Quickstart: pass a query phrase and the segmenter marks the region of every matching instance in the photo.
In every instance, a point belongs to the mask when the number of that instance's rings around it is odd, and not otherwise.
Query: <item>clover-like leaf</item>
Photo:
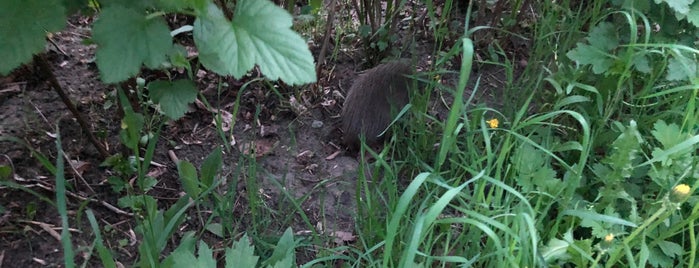
[[[165,61],[166,57],[172,46],[172,41],[168,26],[161,17],[148,17],[135,10],[118,5],[112,5],[103,9],[93,28],[93,39],[99,46],[96,53],[96,62],[102,76],[102,80],[107,83],[113,83],[122,81],[137,74],[140,70],[142,63],[151,68],[157,68]]]
[[[292,17],[283,9],[266,0],[242,0],[237,3],[232,22],[228,20],[217,6],[210,4],[207,13],[198,17],[194,24],[194,39],[199,51],[199,57],[202,64],[209,69],[223,75],[232,75],[237,78],[241,77],[257,64],[263,74],[272,80],[281,79],[291,85],[314,82],[316,79],[313,58],[304,39],[290,28],[292,24]]]
[[[65,26],[66,17],[64,8],[60,0],[2,0],[0,3],[0,58],[2,62],[0,65],[0,74],[5,75],[20,65],[31,60],[33,54],[41,52],[44,50],[46,32],[52,32],[60,30]]]
[[[195,101],[197,95],[197,91],[192,81],[190,80],[179,80],[175,81],[154,81],[148,84],[151,99],[160,106],[161,111],[172,120],[176,120],[182,117],[185,113],[189,104]]]

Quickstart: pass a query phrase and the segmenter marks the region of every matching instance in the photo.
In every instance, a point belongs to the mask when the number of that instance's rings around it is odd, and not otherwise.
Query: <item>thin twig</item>
[[[96,148],[99,152],[103,159],[107,159],[110,155],[103,145],[99,142],[92,132],[89,126],[85,120],[71,101],[60,85],[51,68],[43,55],[35,55],[34,60],[38,64],[42,71],[48,78],[49,82],[51,86],[58,94],[63,102],[67,107],[73,115],[78,122],[81,127],[86,134],[89,140]]]
[[[329,43],[330,38],[332,31],[332,27],[334,22],[335,10],[335,3],[338,1],[331,1],[327,18],[326,24],[325,35],[323,43],[319,54],[316,69],[317,77],[320,77],[321,68],[320,67],[324,65],[325,57]]]

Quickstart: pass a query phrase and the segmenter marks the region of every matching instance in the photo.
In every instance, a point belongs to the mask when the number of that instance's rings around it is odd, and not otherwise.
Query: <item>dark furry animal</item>
[[[414,69],[405,61],[398,61],[383,64],[368,70],[356,79],[347,95],[341,114],[344,136],[343,141],[352,151],[360,145],[360,135],[364,135],[367,144],[374,145],[381,141],[380,135],[389,125],[398,111],[409,102],[409,89],[413,84],[412,79],[406,76],[412,75]]]

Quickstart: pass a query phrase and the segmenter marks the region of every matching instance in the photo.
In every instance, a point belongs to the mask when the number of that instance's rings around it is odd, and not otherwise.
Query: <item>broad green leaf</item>
[[[112,5],[103,9],[93,27],[93,39],[98,45],[96,56],[96,63],[100,70],[102,80],[107,83],[113,83],[122,81],[137,74],[140,70],[142,63],[151,68],[156,68],[166,61],[166,57],[172,46],[170,31],[164,20],[160,17],[149,18],[135,10],[116,5]]]
[[[617,33],[615,26],[611,23],[607,22],[602,22],[596,26],[590,31],[589,35],[586,39],[592,46],[607,52],[612,50],[616,48],[619,44],[619,38],[616,33]]]
[[[200,240],[199,242],[198,257],[197,265],[194,267],[210,267],[212,268],[217,267],[215,259],[213,257],[213,253],[212,251],[205,242]]]
[[[161,111],[172,120],[176,120],[182,117],[185,113],[189,104],[195,101],[197,94],[195,86],[191,80],[179,80],[175,81],[154,81],[148,84],[151,99],[160,106]]]
[[[691,6],[686,18],[688,22],[689,22],[696,27],[699,27],[699,1],[694,1],[694,2]]]
[[[697,70],[697,66],[696,62],[694,62],[682,56],[678,57],[673,57],[668,61],[668,65],[666,79],[670,81],[689,81],[696,77]]]
[[[120,137],[122,141],[128,148],[133,149],[137,148],[139,144],[141,133],[144,123],[144,118],[142,114],[136,113],[132,110],[128,109],[124,109],[124,116],[121,122],[121,126]]]
[[[657,244],[665,255],[671,257],[678,256],[682,255],[684,251],[682,247],[678,244],[673,242],[667,241],[662,241]]]
[[[0,3],[0,60],[0,74],[4,76],[23,63],[29,62],[34,54],[42,52],[44,49],[46,32],[54,32],[62,29],[65,25],[66,18],[65,14],[65,10],[60,0],[2,0]]]
[[[316,80],[313,58],[304,39],[289,28],[292,26],[292,17],[286,11],[267,0],[242,0],[237,3],[232,22],[227,19],[219,8],[213,4],[209,5],[207,13],[198,17],[194,24],[194,39],[199,51],[199,59],[205,67],[220,74],[231,75],[239,79],[257,64],[262,73],[271,80],[280,79],[289,84],[295,85],[313,82]]]
[[[654,128],[651,132],[654,138],[658,140],[662,144],[664,149],[668,149],[680,143],[685,140],[686,136],[681,134],[679,126],[673,123],[669,125],[662,120],[658,120],[654,125]]]
[[[186,161],[182,160],[177,163],[178,172],[180,180],[185,191],[189,196],[193,198],[197,198],[201,192],[199,185],[199,181],[197,177],[197,172],[194,166],[190,163]]]
[[[201,169],[201,181],[205,188],[212,186],[215,176],[220,172],[222,165],[222,153],[220,148],[216,148],[214,151],[209,154],[202,164]]]
[[[635,69],[640,72],[645,74],[649,74],[652,70],[652,68],[650,65],[648,57],[645,55],[635,55],[632,59],[632,63]]]
[[[167,263],[172,263],[172,267],[217,267],[215,259],[213,257],[213,252],[204,241],[199,241],[198,257],[194,255],[194,244],[196,240],[191,232],[188,232],[176,250],[168,258]]]
[[[668,4],[668,6],[676,12],[683,15],[687,14],[689,11],[689,6],[695,0],[662,0],[662,2],[664,2]],[[658,2],[657,0],[655,1]]]
[[[182,13],[188,10],[194,10],[198,13],[202,13],[206,11],[208,0],[155,0],[159,8],[167,11],[178,12]]]
[[[259,259],[259,256],[256,256],[254,252],[254,246],[251,245],[249,240],[246,234],[245,235],[238,240],[239,241],[234,242],[231,248],[227,248],[225,254],[226,266],[227,268],[240,267],[255,267]]]
[[[673,267],[672,264],[673,263],[671,258],[666,255],[657,247],[652,247],[649,252],[649,256],[648,260],[652,267]]]
[[[296,245],[291,228],[287,228],[282,236],[278,242],[273,252],[271,257],[265,261],[262,265],[266,267],[272,266],[276,267],[280,263],[286,263],[290,257],[294,258],[294,252]],[[285,266],[288,267],[293,267],[291,266]]]
[[[608,57],[604,52],[597,48],[586,44],[581,43],[577,43],[577,47],[566,54],[567,57],[575,61],[579,64],[584,65],[592,65],[593,72],[596,74],[601,74],[605,72],[612,66],[614,62],[612,58]]]

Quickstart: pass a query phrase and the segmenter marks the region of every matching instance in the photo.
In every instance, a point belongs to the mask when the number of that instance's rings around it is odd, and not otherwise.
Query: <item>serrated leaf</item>
[[[607,71],[613,65],[614,61],[610,58],[603,52],[599,49],[589,45],[581,43],[577,43],[576,48],[568,52],[566,56],[571,59],[582,65],[592,65],[593,72],[596,74],[601,74]]]
[[[602,22],[594,27],[590,32],[588,38],[587,36],[587,41],[594,47],[607,52],[612,50],[616,48],[619,44],[619,40],[615,26],[611,23],[607,22]]]
[[[689,6],[695,0],[663,0],[663,2],[667,3],[670,8],[674,10],[676,12],[683,15],[687,14],[689,11]]]
[[[695,27],[699,27],[699,1],[693,1],[695,2],[691,5],[686,17],[687,21],[694,25]]]
[[[667,241],[662,241],[657,244],[665,255],[670,257],[679,256],[684,252],[683,247],[678,244],[673,242]]]
[[[162,112],[172,120],[176,120],[182,117],[185,113],[189,104],[194,102],[198,93],[195,86],[191,80],[178,80],[174,81],[154,81],[148,84],[151,99],[156,103],[160,105]]]
[[[57,0],[4,0],[0,2],[0,59],[2,59],[0,66],[0,74],[5,75],[20,65],[30,61],[33,55],[44,50],[46,32],[52,32],[60,30],[64,28],[66,20],[65,11],[61,1]]]
[[[177,163],[179,178],[185,191],[189,196],[193,198],[197,198],[201,192],[199,185],[199,181],[197,177],[197,172],[194,166],[190,163],[186,161],[182,160]]]
[[[669,60],[668,65],[666,79],[670,81],[689,81],[695,77],[696,77],[697,67],[696,62],[691,61],[686,58],[681,56],[682,57],[674,57]]]
[[[226,249],[225,257],[226,261],[226,268],[241,267],[256,267],[259,257],[254,254],[254,246],[251,245],[249,240],[246,234],[237,241],[233,243],[232,247]]]
[[[204,187],[208,188],[208,187],[212,186],[215,176],[220,172],[222,165],[222,153],[220,148],[216,148],[214,151],[209,154],[202,164],[201,169],[201,181]]]
[[[652,68],[650,65],[648,57],[645,55],[635,55],[632,60],[632,63],[635,69],[640,72],[645,74],[649,74],[652,70]]]
[[[625,128],[624,132],[619,135],[612,145],[613,151],[608,157],[604,159],[604,162],[609,164],[610,166],[615,172],[606,177],[602,178],[606,185],[616,184],[621,181],[621,178],[626,178],[630,177],[634,167],[633,162],[636,158],[640,149],[640,145],[644,142],[639,132],[635,121],[631,121],[628,127]]]
[[[213,256],[213,252],[204,241],[199,241],[198,256],[194,256],[194,242],[197,240],[193,238],[192,233],[188,232],[176,250],[169,256],[167,261],[172,263],[173,267],[216,267],[216,262]]]
[[[101,74],[102,80],[106,83],[113,83],[125,80],[137,74],[140,70],[142,63],[151,68],[157,68],[166,60],[166,56],[172,46],[172,41],[169,28],[161,17],[149,18],[135,10],[116,5],[112,5],[103,9],[93,28],[93,38],[98,47],[96,54],[96,62]]]
[[[240,78],[257,64],[263,74],[272,80],[281,79],[288,84],[295,85],[313,82],[316,80],[313,58],[304,39],[289,28],[292,26],[292,18],[286,11],[266,0],[242,0],[237,3],[232,22],[228,21],[221,10],[213,4],[209,5],[207,13],[198,17],[194,24],[194,39],[199,51],[199,58],[203,65],[209,69],[223,75],[232,75],[236,78]]]
[[[672,259],[670,258],[666,255],[657,247],[652,247],[649,252],[649,256],[648,260],[652,267],[672,267]]]
[[[658,120],[654,125],[654,129],[651,132],[654,138],[658,140],[662,144],[664,149],[668,149],[677,144],[678,144],[684,140],[681,134],[679,126],[673,123],[669,125],[662,120]]]

